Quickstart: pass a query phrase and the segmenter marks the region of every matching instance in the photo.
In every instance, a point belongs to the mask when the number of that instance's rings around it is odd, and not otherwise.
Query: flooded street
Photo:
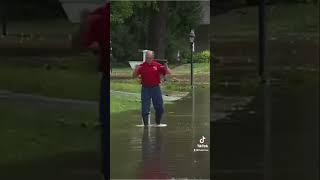
[[[210,117],[210,92],[209,88],[205,88],[195,87],[193,93],[183,99],[171,104],[165,104],[165,114],[162,123],[165,123],[169,126],[160,128],[154,127],[145,128],[135,126],[142,123],[139,111],[134,111],[113,115],[111,117],[111,142],[110,146],[111,160],[110,164],[111,170],[111,179],[164,179],[177,178],[200,179],[209,179],[210,171],[209,151],[194,151],[198,148],[199,140],[204,137],[206,138],[203,144],[209,145],[210,140],[209,137],[210,131],[209,127]],[[151,123],[154,124],[153,111],[151,117]],[[208,150],[210,148],[201,148]]]

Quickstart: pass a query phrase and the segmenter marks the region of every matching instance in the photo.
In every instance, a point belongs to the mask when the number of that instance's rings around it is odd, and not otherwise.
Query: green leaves
[[[206,63],[210,62],[210,51],[208,50],[200,52],[199,52],[194,55],[194,62],[199,63]]]
[[[125,21],[129,19],[131,16],[135,15],[141,11],[148,11],[148,9],[154,11],[154,12],[158,12],[159,11],[159,7],[157,1],[153,0],[155,1],[112,1],[111,4],[111,23],[116,24],[120,24],[125,23]]]
[[[121,24],[125,22],[125,20],[126,20],[133,15],[134,11],[133,10],[133,2],[129,1],[115,1],[111,2],[111,13],[110,15],[111,19],[111,23],[114,24]]]
[[[125,62],[129,59],[132,60],[140,58],[141,54],[140,53],[138,58],[134,53],[139,49],[149,48],[150,44],[153,40],[151,36],[150,36],[153,25],[151,21],[152,17],[160,11],[159,6],[160,5],[158,1],[111,1],[111,31],[113,52],[113,56],[120,61]],[[168,1],[168,7],[166,16],[168,16],[167,21],[167,30],[166,34],[161,34],[161,37],[166,38],[165,57],[170,61],[174,60],[179,49],[182,57],[183,57],[185,52],[189,52],[188,35],[191,29],[196,29],[200,22],[202,9],[200,2],[192,1],[188,2]]]

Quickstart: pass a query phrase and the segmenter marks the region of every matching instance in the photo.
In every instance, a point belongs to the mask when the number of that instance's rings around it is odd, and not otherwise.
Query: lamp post
[[[194,44],[195,34],[193,29],[192,29],[189,35],[190,46],[191,52],[190,62],[191,66],[191,85],[193,88],[193,58]]]

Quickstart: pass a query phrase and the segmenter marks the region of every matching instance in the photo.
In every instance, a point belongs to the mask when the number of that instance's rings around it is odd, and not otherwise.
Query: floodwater
[[[110,164],[111,170],[111,179],[173,179],[177,178],[198,179],[209,179],[210,171],[210,160],[209,156],[210,138],[209,140],[210,129],[209,125],[210,119],[210,92],[209,88],[205,88],[195,87],[192,93],[187,97],[172,104],[165,104],[165,114],[162,123],[166,123],[168,127],[150,127],[146,128],[142,127],[136,127],[136,125],[141,124],[140,111],[134,111],[111,116],[111,137],[110,152],[111,160]],[[206,138],[202,144],[207,146],[197,147],[203,137]],[[154,123],[153,115],[151,117],[151,123]],[[201,151],[195,150],[200,149]]]

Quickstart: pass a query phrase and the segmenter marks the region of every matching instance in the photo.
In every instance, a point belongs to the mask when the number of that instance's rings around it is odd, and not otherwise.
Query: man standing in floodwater
[[[151,101],[152,99],[153,106],[155,110],[155,121],[157,125],[160,125],[161,120],[164,112],[163,103],[162,93],[160,87],[161,79],[160,75],[167,75],[171,74],[171,70],[168,68],[167,64],[163,65],[159,63],[154,59],[154,55],[152,51],[146,51],[146,58],[145,62],[140,65],[136,66],[133,72],[133,76],[141,78],[141,113],[144,125],[145,126],[149,126],[149,118]]]

